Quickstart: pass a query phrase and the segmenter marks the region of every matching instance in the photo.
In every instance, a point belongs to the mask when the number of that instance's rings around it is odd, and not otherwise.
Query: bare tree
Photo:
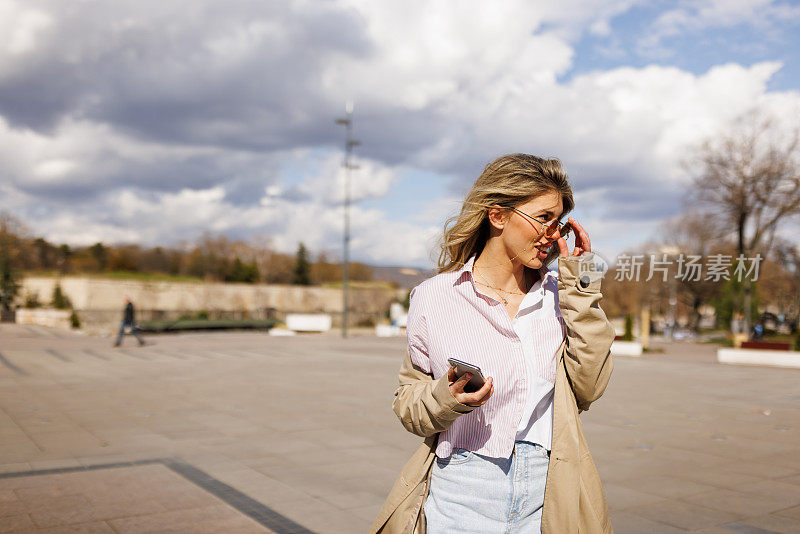
[[[788,136],[779,127],[775,118],[759,110],[752,110],[736,120],[728,131],[701,144],[694,160],[686,166],[694,173],[693,187],[689,192],[689,199],[695,192],[700,202],[722,217],[729,225],[736,238],[737,254],[748,258],[757,253],[768,254],[779,222],[783,219],[800,213],[800,128],[796,127]],[[748,330],[751,304],[751,280],[746,278],[744,285],[743,309]]]
[[[725,242],[726,234],[724,225],[720,224],[719,217],[711,213],[693,209],[662,222],[657,232],[661,237],[657,249],[671,248],[678,251],[687,262],[690,256],[698,256],[705,257]],[[669,274],[677,284],[676,296],[690,311],[689,326],[695,330],[699,329],[700,307],[714,296],[717,290],[715,282],[705,280],[703,276],[698,277],[686,269],[678,273],[677,262]]]

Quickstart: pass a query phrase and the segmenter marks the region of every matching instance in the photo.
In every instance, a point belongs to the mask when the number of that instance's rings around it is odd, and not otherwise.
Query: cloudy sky
[[[683,210],[682,194],[688,179],[680,163],[689,149],[755,105],[788,117],[800,116],[800,4],[775,0],[598,0],[524,1],[179,0],[0,0],[0,208],[16,214],[37,234],[59,243],[132,242],[167,245],[195,239],[205,230],[242,239],[271,236],[276,249],[293,252],[301,239],[313,251],[341,252],[344,129],[334,123],[352,99],[359,169],[353,173],[353,258],[377,264],[431,267],[440,228],[486,163],[498,155],[519,151],[562,158],[570,175],[578,204],[573,214],[588,229],[596,249],[610,256],[651,237],[660,221]]]

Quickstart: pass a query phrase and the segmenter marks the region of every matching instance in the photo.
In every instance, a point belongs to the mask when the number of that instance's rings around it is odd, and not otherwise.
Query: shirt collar
[[[457,272],[456,281],[455,279],[454,286],[466,280],[470,280],[474,284],[474,279],[472,271],[473,266],[477,256],[473,254]],[[544,265],[538,269],[541,281],[541,287],[543,287],[549,279],[557,280],[559,274],[554,270],[550,270]],[[535,282],[531,289],[537,285]]]

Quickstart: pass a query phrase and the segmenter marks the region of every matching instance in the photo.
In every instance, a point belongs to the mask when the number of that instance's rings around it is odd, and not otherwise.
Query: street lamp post
[[[346,114],[345,118],[337,119],[336,124],[344,125],[346,129],[345,156],[343,163],[345,183],[344,186],[344,227],[343,250],[343,300],[342,323],[342,334],[343,338],[347,338],[348,310],[349,268],[350,215],[349,217],[350,201],[350,171],[359,167],[351,163],[352,151],[354,147],[361,143],[353,139],[353,122],[352,118],[353,104],[349,100],[346,104]]]

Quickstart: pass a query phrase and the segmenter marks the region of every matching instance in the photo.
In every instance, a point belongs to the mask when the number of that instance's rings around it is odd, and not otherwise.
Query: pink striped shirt
[[[437,379],[446,374],[449,367],[448,358],[453,357],[478,366],[486,377],[493,376],[495,392],[487,403],[456,419],[449,429],[440,434],[436,452],[438,457],[445,458],[451,454],[453,447],[463,448],[491,457],[509,457],[514,441],[520,439],[537,442],[550,450],[552,434],[552,395],[556,371],[555,355],[567,332],[558,306],[557,273],[544,267],[539,269],[540,279],[524,297],[516,317],[512,320],[496,297],[479,292],[471,271],[476,257],[472,256],[460,270],[437,275],[423,282],[412,290],[407,325],[408,344],[412,362]]]

